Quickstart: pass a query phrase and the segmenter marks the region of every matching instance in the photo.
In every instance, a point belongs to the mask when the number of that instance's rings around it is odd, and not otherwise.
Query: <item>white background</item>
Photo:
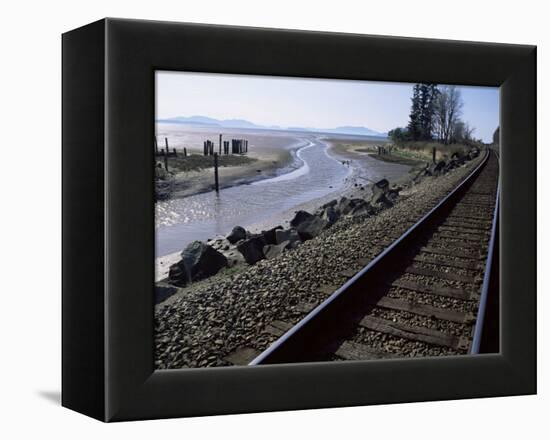
[[[103,424],[59,407],[60,375],[60,326],[61,156],[61,33],[106,16],[390,35],[538,44],[539,73],[538,122],[540,131],[547,129],[550,116],[548,110],[549,71],[547,58],[549,17],[541,1],[504,2],[460,1],[339,1],[328,2],[211,0],[191,1],[58,1],[6,1],[1,4],[1,63],[0,121],[3,159],[0,172],[2,277],[1,289],[0,346],[0,438],[22,438],[134,438],[244,438],[289,439],[301,436],[324,438],[345,437],[427,439],[481,438],[483,434],[495,438],[541,438],[548,433],[549,411],[543,409],[548,402],[548,348],[548,301],[545,294],[549,286],[543,279],[546,264],[544,248],[550,245],[545,227],[539,228],[539,367],[539,395],[535,396],[363,407],[111,424]],[[547,222],[549,179],[540,168],[550,160],[545,135],[539,137],[539,226]]]

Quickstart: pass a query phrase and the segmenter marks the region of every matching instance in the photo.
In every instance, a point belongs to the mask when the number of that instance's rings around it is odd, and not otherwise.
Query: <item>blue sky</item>
[[[200,115],[220,119],[245,119],[258,124],[268,125],[332,128],[339,126],[364,126],[374,130],[384,132],[396,127],[407,125],[413,84],[400,83],[313,79],[240,75],[169,72],[156,72],[156,118]],[[474,136],[490,142],[499,120],[499,97],[498,88],[482,87],[460,87],[464,103],[462,119],[476,128]]]

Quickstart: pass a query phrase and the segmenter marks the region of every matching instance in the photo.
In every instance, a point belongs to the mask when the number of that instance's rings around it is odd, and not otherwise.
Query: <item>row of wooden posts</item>
[[[165,136],[165,148],[160,148],[159,150],[158,143],[156,136],[154,137],[155,155],[158,156],[172,156],[176,157],[177,156],[177,152],[175,148],[174,148],[170,151],[168,140]],[[187,157],[187,151],[185,147],[183,150],[183,155]]]
[[[167,172],[169,168],[168,165],[168,156],[177,157],[177,153],[175,147],[170,151],[168,140],[165,136],[165,148],[160,148],[159,150],[157,138],[155,135],[154,139],[155,157],[162,156],[164,159],[164,166]],[[187,156],[187,152],[184,147],[184,156]]]
[[[229,153],[230,141],[223,141],[222,134],[219,134],[219,153],[214,151],[214,144],[211,140],[204,141],[203,148],[203,155],[212,155],[214,158],[214,166],[215,188],[216,192],[219,192],[218,165],[218,154],[221,155],[223,145],[223,154],[228,155]],[[156,135],[154,138],[155,156],[162,156],[164,159],[164,166],[167,172],[168,170],[168,156],[177,157],[177,152],[175,148],[170,151],[168,140],[165,136],[165,148],[159,149]],[[231,139],[231,154],[243,154],[248,152],[248,140],[244,139]],[[183,151],[183,156],[187,157],[187,150],[184,146]]]
[[[219,136],[218,152],[214,152],[214,143],[209,140],[204,141],[203,146],[203,154],[206,156],[211,154],[214,158],[214,169],[215,191],[219,192],[218,162],[218,156],[222,154],[222,146],[223,148],[223,154],[228,156],[230,148],[230,141],[224,141],[221,133]],[[243,154],[248,152],[248,140],[244,139],[231,139],[231,154]]]
[[[390,150],[385,147],[381,146],[377,146],[378,151],[378,155],[382,155],[391,154],[391,150]]]
[[[218,154],[221,155],[223,154],[226,155],[230,154],[230,145],[231,147],[231,154],[243,154],[248,152],[248,140],[244,139],[231,139],[231,141],[224,141],[221,133],[219,136],[218,150]],[[215,145],[213,141],[207,140],[203,144],[203,153],[206,157],[206,155],[214,155]]]

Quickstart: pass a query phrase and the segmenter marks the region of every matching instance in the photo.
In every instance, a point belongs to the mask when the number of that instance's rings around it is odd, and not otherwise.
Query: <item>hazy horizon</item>
[[[382,82],[241,75],[156,71],[156,119],[166,119],[181,116],[205,116],[220,120],[229,119],[243,119],[262,126],[299,127],[322,129],[331,129],[344,126],[365,127],[378,132],[386,132],[398,126],[403,127],[407,125],[410,111],[413,84]],[[464,103],[462,119],[475,128],[474,136],[490,143],[499,120],[499,89],[495,87],[459,86]]]

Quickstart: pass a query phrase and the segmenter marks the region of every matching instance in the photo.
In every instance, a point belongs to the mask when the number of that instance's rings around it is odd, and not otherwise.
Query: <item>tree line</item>
[[[457,87],[448,85],[440,86],[429,83],[419,83],[414,85],[413,92],[409,122],[406,128],[399,127],[389,131],[388,135],[394,142],[399,143],[406,141],[427,141],[436,140],[444,144],[461,143],[470,143],[475,141],[472,136],[475,129],[461,119],[462,114],[463,102],[460,91]]]

